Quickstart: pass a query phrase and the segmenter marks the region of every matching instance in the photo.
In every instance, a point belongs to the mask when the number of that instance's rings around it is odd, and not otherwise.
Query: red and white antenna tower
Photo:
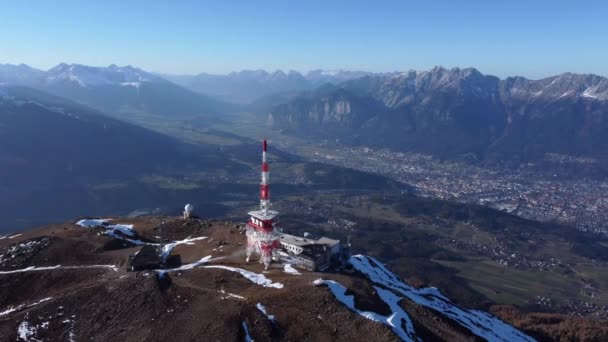
[[[267,142],[265,138],[263,141],[262,164],[262,168],[260,190],[260,210],[253,211],[249,212],[250,219],[247,223],[246,232],[247,239],[246,260],[248,263],[252,254],[257,253],[260,255],[260,262],[264,263],[266,270],[272,259],[278,259],[278,251],[280,247],[279,237],[277,231],[279,213],[270,209],[269,174],[269,168],[267,160]]]

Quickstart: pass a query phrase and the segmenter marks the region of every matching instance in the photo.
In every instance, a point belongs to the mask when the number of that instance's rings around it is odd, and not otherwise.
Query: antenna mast
[[[270,198],[269,200],[270,195],[269,190],[269,166],[267,160],[267,140],[265,139],[263,140],[262,163],[262,168],[260,188],[260,210],[263,211],[264,215],[267,215],[270,204]]]
[[[271,260],[278,260],[278,250],[280,247],[279,237],[277,231],[278,218],[279,212],[270,209],[269,174],[269,167],[267,157],[267,140],[263,139],[262,162],[262,167],[260,189],[260,206],[259,210],[249,212],[250,218],[246,227],[247,244],[246,253],[246,261],[248,262],[252,254],[256,253],[260,255],[260,262],[264,263],[266,269],[269,267]]]

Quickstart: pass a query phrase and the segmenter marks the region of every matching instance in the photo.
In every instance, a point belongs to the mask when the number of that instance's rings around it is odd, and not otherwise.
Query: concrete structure
[[[342,246],[339,240],[331,239],[326,237],[322,237],[316,241],[319,244],[326,245],[330,250],[330,254],[333,256],[339,255],[342,251]]]
[[[127,268],[127,271],[134,271],[151,270],[167,268],[173,268],[181,266],[182,263],[180,255],[170,254],[163,260],[162,250],[151,245],[145,245],[140,248],[140,250],[134,254],[129,256],[129,260]]]
[[[267,141],[263,139],[262,164],[262,168],[260,188],[260,210],[253,211],[249,212],[250,218],[246,226],[247,245],[246,250],[246,261],[249,262],[252,254],[260,254],[260,263],[264,263],[266,270],[272,260],[278,260],[278,250],[280,246],[277,232],[278,228],[278,212],[269,209],[270,205],[269,180],[269,166],[267,160]]]
[[[159,254],[154,246],[148,245],[144,245],[140,250],[129,258],[129,262],[128,271],[137,271],[162,268],[163,261]]]
[[[330,267],[332,263],[336,263],[340,261],[343,251],[340,241],[324,237],[317,239],[313,239],[308,236],[302,237],[286,234],[281,234],[279,239],[281,247],[285,253],[289,255],[296,267],[311,271],[323,271]]]

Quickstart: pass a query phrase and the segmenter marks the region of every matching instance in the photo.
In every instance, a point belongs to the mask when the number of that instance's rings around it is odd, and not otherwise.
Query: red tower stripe
[[[267,163],[263,163],[262,166],[262,171],[265,172],[269,172],[269,165]]]
[[[267,185],[262,185],[264,184],[260,185],[260,198],[264,200],[267,200],[269,197],[269,186]]]
[[[265,138],[263,141],[263,151],[266,152],[267,150],[267,141]]]

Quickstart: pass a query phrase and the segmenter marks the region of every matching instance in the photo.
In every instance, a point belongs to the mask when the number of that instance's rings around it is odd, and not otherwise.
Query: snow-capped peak
[[[75,83],[83,87],[105,85],[118,85],[139,87],[144,82],[164,81],[161,78],[137,68],[130,66],[120,67],[113,64],[107,67],[95,67],[76,64],[71,64],[61,63],[47,72],[46,83],[49,84],[64,82],[70,82]]]
[[[608,82],[604,81],[603,83],[599,83],[595,85],[587,87],[581,94],[582,97],[594,99],[599,100],[608,100]]]

